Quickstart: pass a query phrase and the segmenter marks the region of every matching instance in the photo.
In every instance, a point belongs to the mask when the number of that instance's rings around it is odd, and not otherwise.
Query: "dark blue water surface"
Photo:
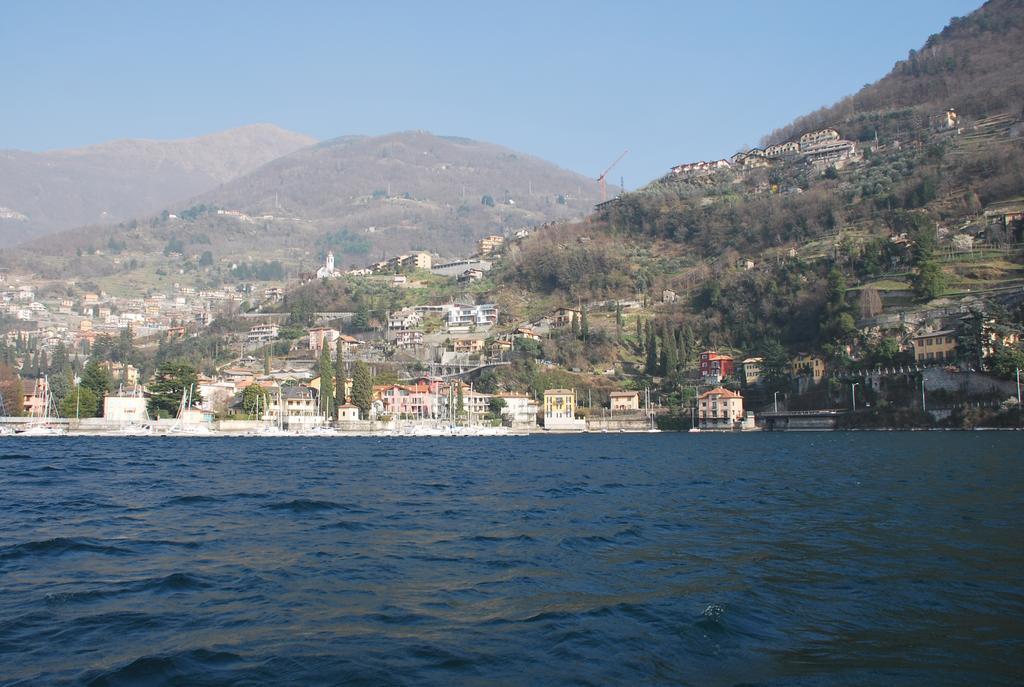
[[[1024,676],[1024,435],[991,432],[897,434],[619,435],[478,439],[0,439],[0,684],[179,685],[483,685],[977,685],[1022,684]]]

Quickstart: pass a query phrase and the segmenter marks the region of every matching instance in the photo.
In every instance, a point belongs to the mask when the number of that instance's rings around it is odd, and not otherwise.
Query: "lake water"
[[[767,434],[722,436],[684,434],[442,439],[0,439],[0,684],[181,685],[657,685],[1020,685],[1024,679],[1024,439],[1020,432]]]

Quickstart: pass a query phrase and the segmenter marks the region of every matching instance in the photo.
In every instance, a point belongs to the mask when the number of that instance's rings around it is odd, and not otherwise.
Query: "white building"
[[[328,251],[325,261],[325,265],[317,270],[316,275],[318,279],[333,278],[339,276],[340,272],[335,267],[335,259],[332,251]]]
[[[148,420],[146,400],[143,396],[105,396],[104,401],[104,407],[103,418],[109,421],[121,423],[140,423]]]
[[[268,324],[259,324],[251,328],[247,337],[247,343],[263,343],[277,339],[279,331],[278,324],[266,323]]]
[[[478,305],[454,305],[447,313],[448,327],[473,325],[478,326],[492,325],[497,323],[498,309],[495,304],[482,304]]]

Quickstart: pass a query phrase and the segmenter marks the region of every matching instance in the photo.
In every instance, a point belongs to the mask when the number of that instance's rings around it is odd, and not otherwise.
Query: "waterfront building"
[[[539,405],[535,400],[524,394],[510,393],[499,393],[494,396],[503,400],[505,404],[501,411],[504,421],[514,429],[527,429],[536,427]]]
[[[337,411],[338,417],[337,419],[341,422],[353,422],[359,420],[359,411],[358,407],[349,403],[346,403],[338,407]]]
[[[586,429],[585,420],[575,418],[576,404],[576,392],[572,389],[549,389],[544,392],[544,427],[549,430],[580,431]]]
[[[147,405],[145,396],[137,395],[118,395],[106,396],[104,399],[103,418],[111,422],[124,423],[140,423],[148,420]]]
[[[721,387],[717,387],[702,394],[698,397],[698,413],[699,425],[701,429],[711,429],[732,430],[740,427],[744,419],[743,399],[740,394]]]
[[[616,391],[610,393],[609,399],[611,411],[632,411],[639,410],[639,393],[636,391]]]

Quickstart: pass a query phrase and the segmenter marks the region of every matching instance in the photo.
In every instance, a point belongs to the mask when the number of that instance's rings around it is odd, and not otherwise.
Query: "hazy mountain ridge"
[[[76,149],[48,151],[39,153],[13,150],[0,151],[0,207],[9,209],[0,218],[0,241],[22,241],[57,231],[87,224],[116,221],[159,211],[170,204],[200,194],[283,155],[314,143],[316,139],[271,125],[259,124],[188,139],[163,141],[151,140],[122,140]]]
[[[340,266],[359,265],[414,248],[429,250],[444,256],[462,255],[475,250],[475,241],[482,236],[553,221],[574,219],[587,214],[598,199],[597,182],[537,158],[493,144],[414,131],[375,136],[345,136],[312,145],[270,162],[205,194],[164,208],[171,214],[140,216],[130,222],[79,227],[33,241],[29,246],[36,262],[40,254],[66,257],[124,243],[121,252],[144,254],[162,250],[170,242],[182,241],[187,253],[211,251],[215,259],[279,259],[294,266],[311,266],[328,250],[334,250]],[[94,261],[71,260],[67,272],[97,275],[105,270]]]
[[[475,211],[486,195],[501,205],[548,217],[566,214],[551,212],[551,206],[561,195],[567,207],[585,211],[598,198],[595,181],[557,167],[545,161],[493,144],[414,131],[371,137],[348,136],[326,141],[275,160],[256,172],[237,179],[196,199],[200,202],[257,214],[284,212],[307,219],[336,220],[344,225],[351,215],[365,209],[367,201],[397,198],[440,207],[464,207],[464,212]]]

